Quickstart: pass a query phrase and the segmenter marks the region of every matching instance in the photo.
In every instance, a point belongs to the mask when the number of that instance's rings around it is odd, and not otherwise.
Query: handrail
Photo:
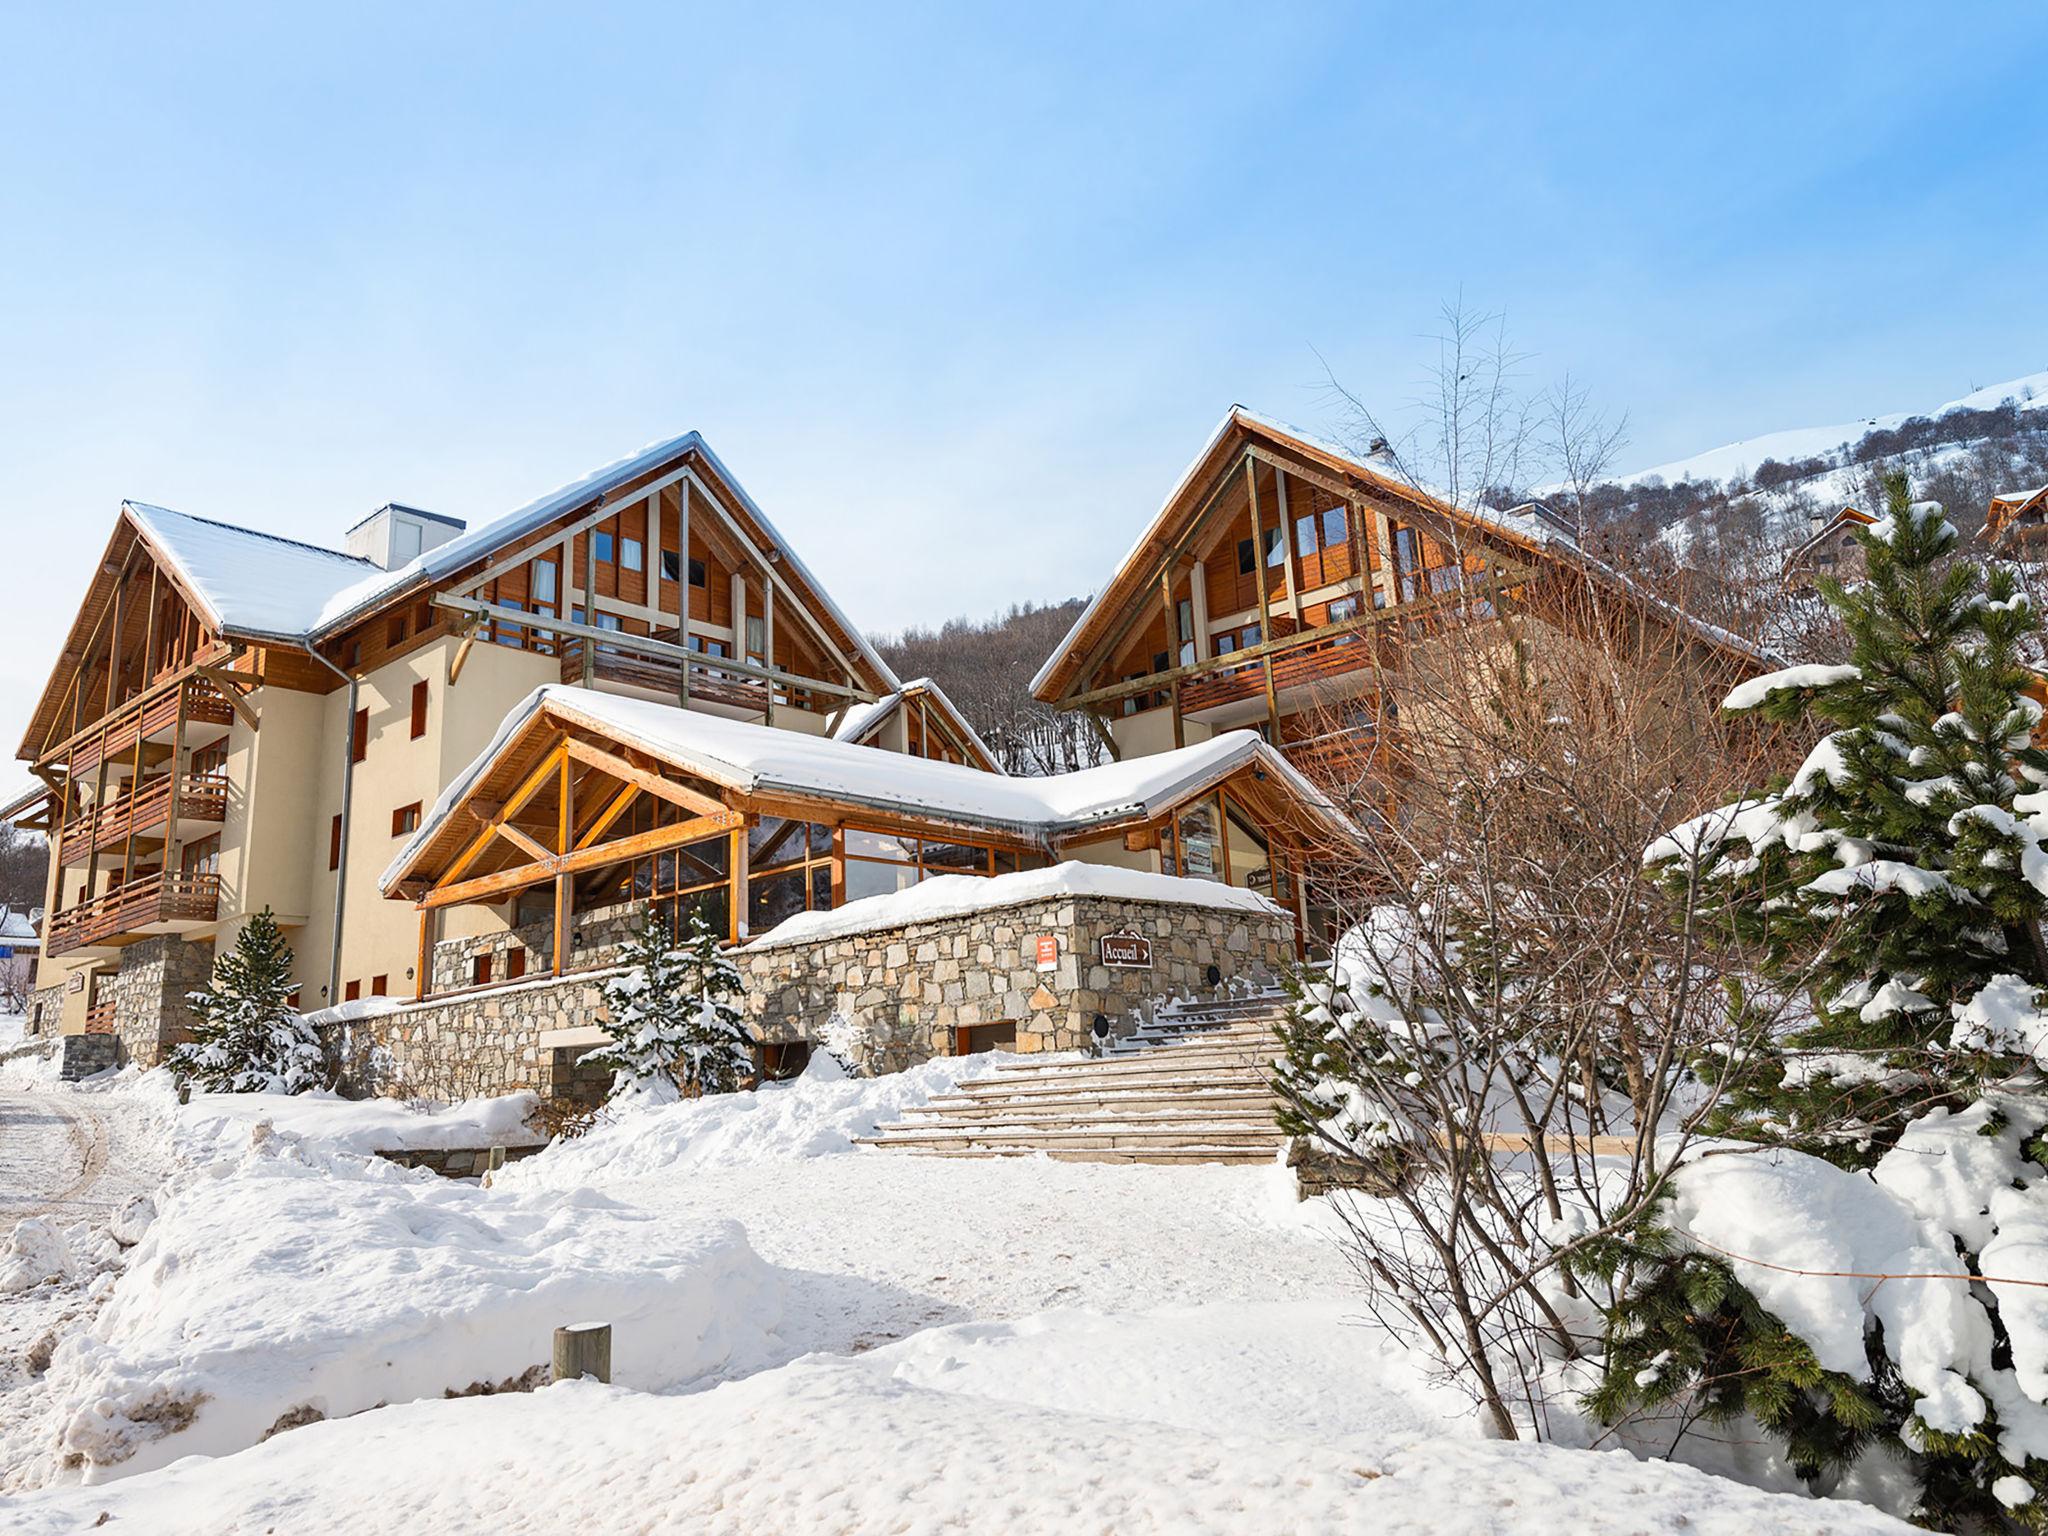
[[[106,805],[82,812],[64,824],[62,835],[68,845],[85,838],[96,844],[117,839],[157,825],[167,818],[172,778],[166,774],[149,781],[141,791],[113,799]],[[180,783],[180,813],[196,820],[223,820],[229,782],[224,772],[183,774]]]
[[[133,880],[49,917],[45,930],[49,951],[53,956],[83,944],[140,928],[142,924],[175,920],[202,922],[212,920],[218,907],[219,877],[215,874],[189,874],[181,871],[154,874]]]

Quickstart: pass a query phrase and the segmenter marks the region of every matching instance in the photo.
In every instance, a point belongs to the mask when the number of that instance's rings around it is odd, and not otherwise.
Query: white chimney
[[[345,551],[387,570],[403,567],[426,551],[449,541],[465,529],[464,521],[396,503],[385,505],[346,532]]]

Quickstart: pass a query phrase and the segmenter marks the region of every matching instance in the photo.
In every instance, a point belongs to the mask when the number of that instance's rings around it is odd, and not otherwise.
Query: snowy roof
[[[263,638],[307,639],[321,636],[407,588],[436,582],[667,462],[695,451],[738,498],[746,515],[782,553],[785,565],[814,595],[857,652],[889,684],[895,675],[697,431],[657,442],[592,471],[519,508],[430,549],[404,566],[386,571],[373,562],[333,550],[132,501],[123,505],[221,627]]]
[[[1391,494],[1457,518],[1558,557],[1679,620],[1709,642],[1769,662],[1777,658],[1723,629],[1697,620],[1647,591],[1624,573],[1584,551],[1569,531],[1528,504],[1505,511],[1460,503],[1439,489],[1410,483],[1362,459],[1350,450],[1241,405],[1232,405],[1114,569],[1111,579],[1095,594],[1031,680],[1027,691],[1039,697],[1081,642],[1148,550],[1165,532],[1200,472],[1234,427],[1286,441],[1330,462],[1342,471],[1378,485]]]
[[[1048,777],[1015,777],[678,708],[669,704],[552,683],[536,689],[507,715],[491,743],[447,787],[379,880],[388,895],[512,739],[539,714],[620,740],[694,776],[743,794],[780,794],[860,807],[926,822],[973,825],[1048,844],[1101,828],[1148,820],[1247,767],[1258,767],[1339,836],[1358,835],[1349,820],[1254,731],[1233,731],[1178,750]]]
[[[828,910],[795,914],[744,947],[751,951],[792,943],[813,943],[848,934],[890,928],[1059,897],[1087,896],[1181,904],[1278,914],[1284,910],[1258,892],[1209,880],[1164,875],[1109,866],[1068,861],[1045,868],[996,876],[948,875],[932,877],[904,890],[860,899]]]
[[[40,908],[26,911],[5,904],[0,904],[0,942],[32,942],[38,939],[37,924],[41,914]]]
[[[212,627],[265,637],[301,638],[314,630],[332,594],[388,574],[366,559],[285,538],[129,500],[122,507],[203,608]]]
[[[928,676],[905,681],[900,688],[871,702],[856,704],[831,733],[835,740],[864,744],[908,698],[919,697],[940,707],[950,728],[971,746],[996,773],[1004,772],[997,757],[963,713],[938,684]]]

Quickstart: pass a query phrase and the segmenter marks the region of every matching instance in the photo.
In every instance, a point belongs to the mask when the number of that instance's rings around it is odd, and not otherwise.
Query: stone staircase
[[[867,1143],[892,1151],[960,1158],[1042,1154],[1063,1161],[1165,1164],[1270,1162],[1285,1140],[1276,1123],[1267,1070],[1278,1049],[1272,1030],[1284,1013],[1287,998],[1279,992],[1263,992],[1168,1009],[1100,1057],[1001,1065],[905,1112],[905,1120],[880,1126]]]

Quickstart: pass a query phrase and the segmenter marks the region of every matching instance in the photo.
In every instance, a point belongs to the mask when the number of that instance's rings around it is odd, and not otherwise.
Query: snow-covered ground
[[[1280,1168],[1119,1168],[1025,1160],[955,1161],[853,1148],[851,1137],[957,1079],[963,1064],[949,1061],[867,1083],[820,1071],[756,1094],[648,1110],[500,1172],[489,1189],[394,1168],[349,1151],[391,1107],[225,1105],[207,1099],[180,1110],[145,1079],[110,1091],[148,1105],[159,1154],[178,1163],[124,1262],[67,1289],[86,1298],[34,1382],[0,1400],[0,1464],[16,1471],[0,1527],[38,1533],[106,1526],[155,1532],[552,1531],[1161,1531],[1874,1532],[1906,1529],[1864,1507],[1770,1494],[1626,1455],[1485,1442],[1465,1401],[1357,1312],[1357,1290],[1321,1203],[1297,1204]],[[615,1387],[576,1382],[523,1392],[520,1371],[545,1359],[547,1328],[594,1315],[615,1321]],[[442,1400],[478,1381],[511,1391]]]

